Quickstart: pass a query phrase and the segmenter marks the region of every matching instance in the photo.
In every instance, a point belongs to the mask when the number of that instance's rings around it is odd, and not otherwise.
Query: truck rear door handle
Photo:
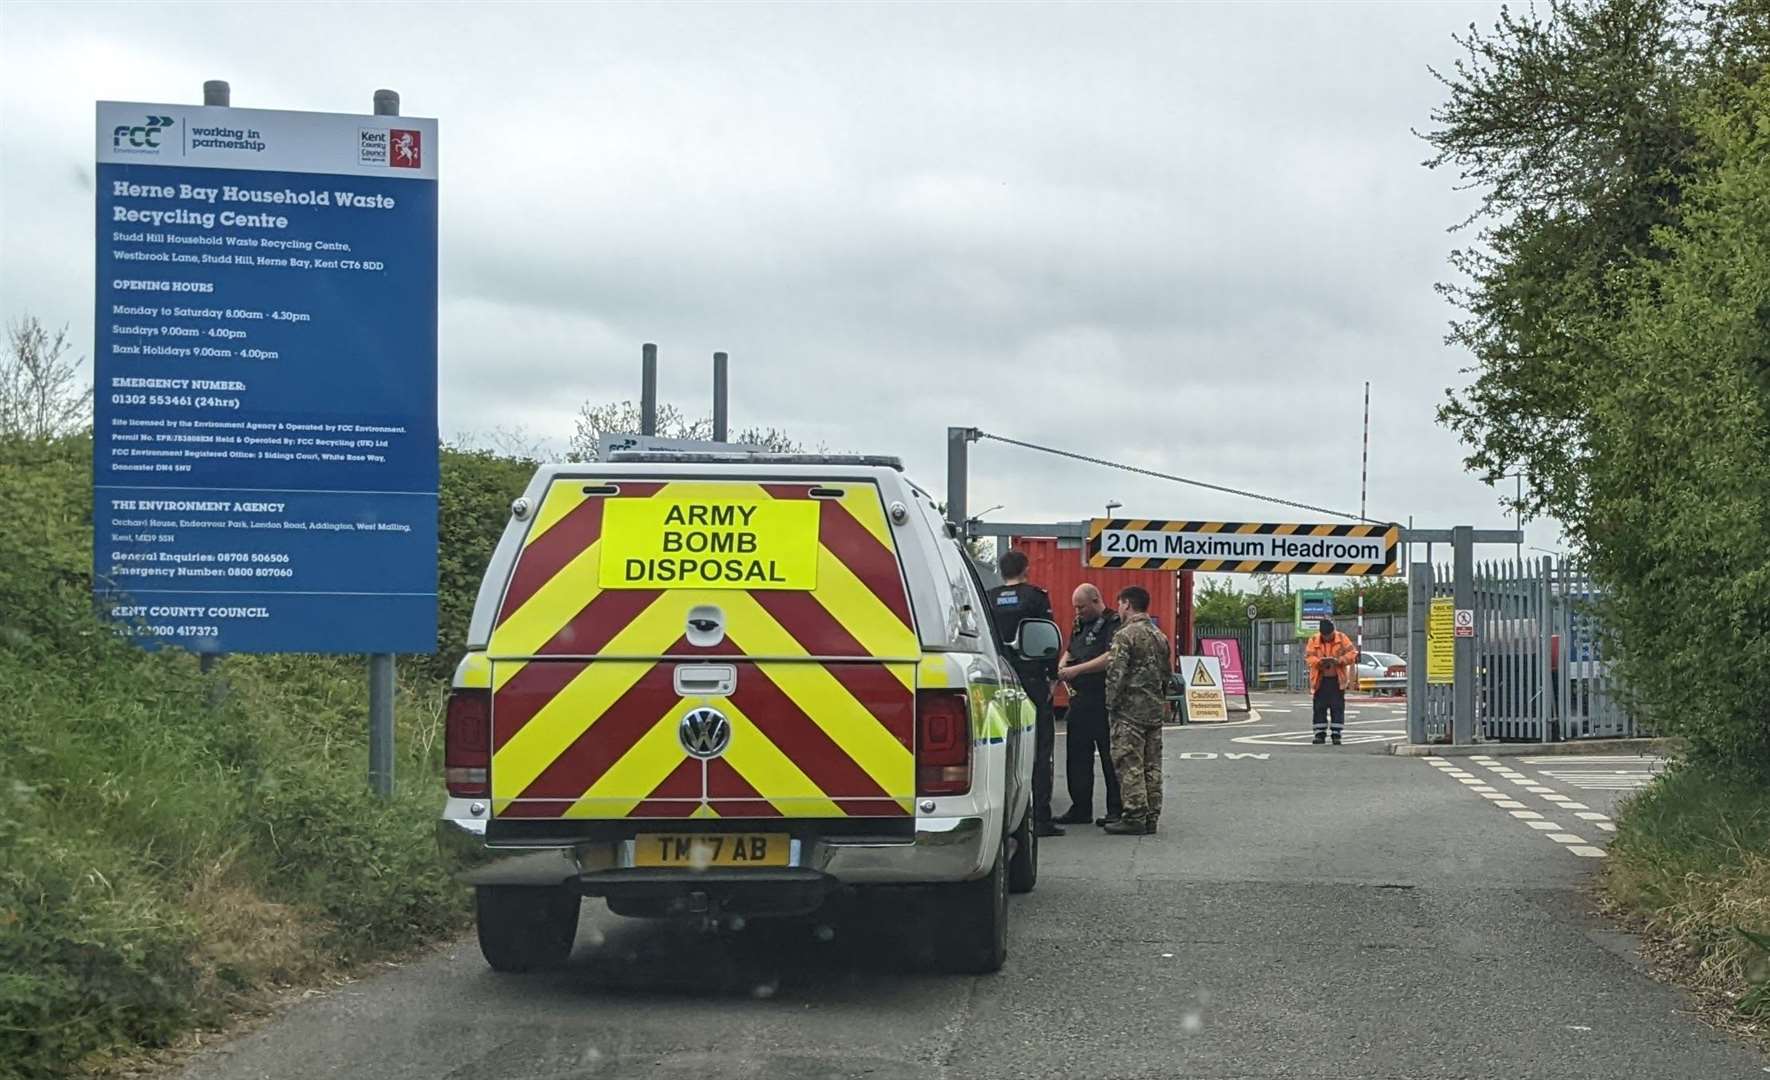
[[[674,688],[679,697],[729,697],[735,692],[737,673],[735,666],[728,664],[682,664],[674,669]]]

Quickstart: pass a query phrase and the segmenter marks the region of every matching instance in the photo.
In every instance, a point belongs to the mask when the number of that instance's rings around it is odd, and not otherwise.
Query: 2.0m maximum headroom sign
[[[97,144],[94,471],[95,580],[101,604],[122,630],[149,645],[172,644],[200,652],[432,652],[435,648],[437,572],[437,122],[427,119],[103,102],[97,104]]]
[[[1090,567],[1212,572],[1336,575],[1393,575],[1399,572],[1397,553],[1401,531],[1399,525],[1254,523],[1121,519],[1094,519],[1090,524],[1086,561]]]

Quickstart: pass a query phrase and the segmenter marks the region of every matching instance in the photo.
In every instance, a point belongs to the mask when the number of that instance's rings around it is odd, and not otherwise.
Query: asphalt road
[[[1010,964],[1000,975],[979,978],[932,975],[917,962],[915,942],[893,932],[890,905],[714,937],[618,918],[587,902],[573,966],[547,977],[498,977],[485,968],[471,942],[303,1003],[261,1030],[194,1060],[186,1078],[660,1078],[1185,1078],[1580,1080],[1765,1077],[1770,1060],[1697,1022],[1680,992],[1649,980],[1637,964],[1632,941],[1592,915],[1585,891],[1602,854],[1614,801],[1654,767],[1649,760],[1439,762],[1386,756],[1381,742],[1401,726],[1386,705],[1362,704],[1351,720],[1364,740],[1339,748],[1296,745],[1309,720],[1300,703],[1270,697],[1261,723],[1168,730],[1164,834],[1115,839],[1088,825],[1045,843],[1038,891],[1014,900]]]

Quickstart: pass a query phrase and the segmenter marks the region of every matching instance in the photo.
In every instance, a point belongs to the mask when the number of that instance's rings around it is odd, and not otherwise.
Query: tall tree
[[[1688,736],[1701,753],[1770,773],[1770,637],[1763,628],[1770,625],[1770,80],[1722,88],[1696,116],[1700,170],[1685,187],[1679,227],[1662,229],[1655,239],[1666,255],[1615,275],[1624,310],[1604,344],[1609,368],[1619,373],[1594,401],[1588,540],[1594,568],[1608,587],[1611,623],[1622,647],[1616,654],[1638,701],[1661,728]]]
[[[1435,113],[1433,166],[1452,166],[1483,195],[1480,241],[1452,258],[1468,280],[1446,290],[1465,311],[1450,336],[1475,354],[1474,381],[1440,412],[1471,448],[1470,465],[1491,477],[1521,465],[1532,477],[1533,507],[1560,517],[1602,584],[1607,660],[1617,663],[1641,713],[1663,731],[1688,735],[1700,754],[1770,772],[1770,727],[1761,705],[1770,692],[1770,490],[1770,135],[1770,8],[1760,0],[1598,0],[1586,4],[1553,3],[1545,17],[1503,15],[1493,31],[1461,37],[1467,56],[1445,80],[1449,101]]]
[[[5,351],[0,358],[0,437],[40,440],[56,438],[83,430],[89,423],[92,390],[84,377],[84,357],[68,356],[70,347],[65,326],[51,334],[36,317],[26,316],[7,325]]]
[[[1471,28],[1456,39],[1464,54],[1449,72],[1435,72],[1449,93],[1426,137],[1436,151],[1427,167],[1456,169],[1462,186],[1481,191],[1480,234],[1450,259],[1463,280],[1439,287],[1462,312],[1448,339],[1474,355],[1473,383],[1450,394],[1439,415],[1472,448],[1467,465],[1491,481],[1520,468],[1530,477],[1529,509],[1575,517],[1585,495],[1593,391],[1615,377],[1599,344],[1620,309],[1609,275],[1639,258],[1662,258],[1653,230],[1675,220],[1693,138],[1686,112],[1700,82],[1692,51],[1701,38],[1695,0],[1607,0],[1587,5],[1555,0],[1544,15],[1503,12],[1491,32]]]

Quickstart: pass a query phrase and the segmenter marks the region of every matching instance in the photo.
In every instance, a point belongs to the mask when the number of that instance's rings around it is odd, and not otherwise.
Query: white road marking
[[[1427,757],[1427,762],[1439,772],[1456,780],[1462,785],[1491,803],[1506,810],[1509,816],[1522,822],[1536,834],[1548,836],[1565,850],[1583,858],[1603,858],[1608,855],[1603,848],[1591,844],[1578,834],[1566,832],[1563,826],[1528,808],[1526,804],[1513,798],[1509,792],[1498,790],[1452,764]],[[1537,796],[1559,809],[1582,811],[1577,816],[1607,832],[1616,831],[1607,816],[1586,810],[1584,805],[1507,767],[1490,765],[1470,758]]]
[[[1170,756],[1186,761],[1204,761],[1225,760],[1229,761],[1244,760],[1252,760],[1265,761],[1270,759],[1270,753],[1226,752],[1220,755],[1216,752],[1194,751],[1189,751]]]
[[[1313,742],[1314,730],[1293,731],[1264,733],[1234,738],[1234,742],[1245,744],[1306,747]],[[1407,736],[1406,729],[1357,729],[1349,727],[1344,733],[1343,741],[1347,745],[1403,741]]]
[[[1525,763],[1536,766],[1544,777],[1579,789],[1623,791],[1636,790],[1652,782],[1664,769],[1664,760],[1656,757],[1612,755],[1579,756],[1526,758]]]

